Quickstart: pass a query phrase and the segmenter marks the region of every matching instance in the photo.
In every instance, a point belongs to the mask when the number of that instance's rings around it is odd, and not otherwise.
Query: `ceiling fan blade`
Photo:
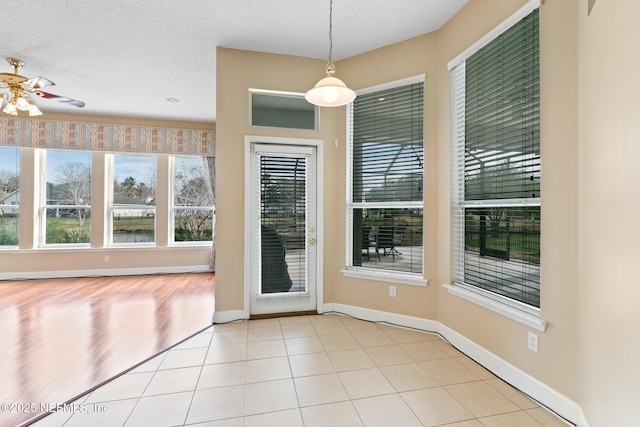
[[[47,99],[52,99],[61,102],[65,103],[81,108],[85,106],[85,102],[61,96],[38,90],[33,92],[37,96]]]
[[[46,87],[55,85],[55,83],[45,78],[41,77],[35,77],[27,80],[23,82],[23,84],[28,86],[32,89],[38,89]]]

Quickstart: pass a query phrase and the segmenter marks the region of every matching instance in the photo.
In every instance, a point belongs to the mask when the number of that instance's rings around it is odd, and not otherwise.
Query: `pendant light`
[[[355,99],[356,94],[352,89],[348,88],[344,82],[336,77],[334,77],[335,73],[335,67],[332,60],[332,14],[333,16],[332,0],[330,0],[329,19],[329,62],[326,64],[325,69],[327,76],[319,81],[314,87],[306,92],[305,99],[312,104],[325,107],[333,107],[342,106],[350,103]]]

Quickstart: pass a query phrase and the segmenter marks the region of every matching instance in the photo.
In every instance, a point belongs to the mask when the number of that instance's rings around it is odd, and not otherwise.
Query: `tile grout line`
[[[200,371],[191,396],[184,418],[183,426],[187,424],[187,422],[195,396],[200,380],[202,376],[202,372],[206,363],[206,360],[211,347],[213,341],[213,337],[215,333],[215,326],[212,331],[211,336],[209,340],[209,344],[206,351],[200,367]]]

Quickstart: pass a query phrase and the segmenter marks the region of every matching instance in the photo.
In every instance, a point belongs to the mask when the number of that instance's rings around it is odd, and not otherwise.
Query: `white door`
[[[250,232],[250,301],[249,306],[250,314],[261,314],[312,311],[317,309],[317,281],[318,257],[316,213],[317,205],[317,147],[305,146],[253,143],[250,147]]]

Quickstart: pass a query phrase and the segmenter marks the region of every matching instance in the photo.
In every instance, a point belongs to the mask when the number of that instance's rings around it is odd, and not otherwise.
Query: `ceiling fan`
[[[0,73],[0,89],[8,89],[10,93],[3,93],[0,107],[4,113],[14,116],[18,114],[18,110],[23,111],[28,111],[29,116],[38,116],[42,114],[31,96],[34,95],[47,99],[52,99],[81,108],[85,106],[84,102],[42,91],[41,88],[52,86],[56,83],[42,77],[27,78],[18,74],[19,69],[24,66],[24,62],[14,58],[6,58],[10,65],[14,67],[14,73]]]

